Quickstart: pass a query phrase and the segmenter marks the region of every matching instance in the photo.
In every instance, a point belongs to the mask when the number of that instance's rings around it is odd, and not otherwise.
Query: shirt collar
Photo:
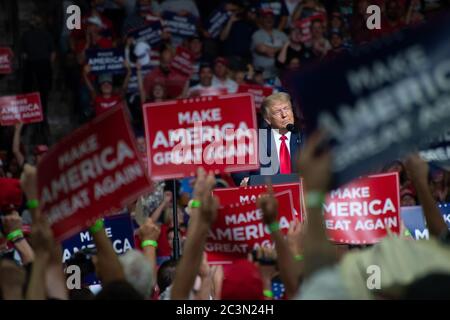
[[[275,141],[280,141],[280,139],[282,135],[280,134],[278,129],[272,129],[272,130],[274,137]],[[291,133],[289,130],[285,135],[287,137],[287,141],[290,141]]]

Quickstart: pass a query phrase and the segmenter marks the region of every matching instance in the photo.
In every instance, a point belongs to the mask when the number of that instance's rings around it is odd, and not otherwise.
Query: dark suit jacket
[[[253,175],[274,175],[280,173],[278,154],[273,134],[271,128],[267,128],[263,129],[260,129],[259,144],[258,148],[259,154],[260,169],[256,171],[236,173],[232,175],[236,185],[239,185],[243,178]],[[298,166],[297,164],[300,151],[303,147],[305,142],[305,136],[301,131],[291,132],[290,143],[291,167],[291,173],[298,173]]]

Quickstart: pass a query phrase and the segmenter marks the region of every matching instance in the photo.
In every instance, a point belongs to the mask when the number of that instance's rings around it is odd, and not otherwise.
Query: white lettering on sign
[[[393,201],[389,197],[384,201],[377,199],[370,201],[359,201],[337,202],[332,202],[324,205],[325,214],[329,214],[334,217],[336,216],[341,217],[365,216],[372,215],[383,215],[390,212],[395,213],[396,211]]]

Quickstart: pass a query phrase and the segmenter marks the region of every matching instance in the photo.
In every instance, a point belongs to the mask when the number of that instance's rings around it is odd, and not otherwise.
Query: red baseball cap
[[[221,297],[222,300],[264,300],[262,279],[259,271],[256,265],[245,259],[235,261],[232,265],[225,265],[223,268],[224,274]]]
[[[228,60],[226,58],[222,57],[218,57],[214,60],[214,64],[216,64],[220,63],[226,66],[228,66]]]
[[[0,210],[5,211],[16,210],[21,206],[22,202],[22,191],[20,186],[20,182],[18,179],[4,178],[0,178]]]
[[[35,156],[40,155],[41,155],[47,152],[49,148],[48,147],[47,145],[37,145],[34,150],[34,152]]]

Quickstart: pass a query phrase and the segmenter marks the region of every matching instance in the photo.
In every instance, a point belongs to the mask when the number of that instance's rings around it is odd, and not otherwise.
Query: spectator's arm
[[[412,181],[416,189],[419,201],[421,204],[429,231],[433,236],[438,237],[448,230],[447,226],[434,199],[428,184],[428,165],[425,161],[421,159],[419,155],[415,154],[410,156],[405,163],[408,175]]]
[[[163,200],[156,210],[151,214],[150,218],[156,223],[159,219],[165,208],[171,203],[172,199],[172,192],[170,191],[165,191],[164,194]]]
[[[296,270],[297,266],[292,253],[286,240],[276,226],[278,226],[278,203],[275,197],[274,197],[271,185],[269,185],[269,192],[258,199],[258,207],[260,207],[263,213],[263,220],[266,225],[268,225],[271,230],[271,238],[275,245],[275,249],[277,254],[277,261],[281,279],[285,285],[287,297],[291,297],[297,293],[299,282],[298,271]]]
[[[95,245],[97,249],[97,264],[98,272],[100,279],[105,285],[112,282],[117,281],[125,280],[124,271],[120,262],[114,250],[111,242],[108,238],[106,234],[105,230],[103,226],[103,220],[98,220],[94,225],[90,227],[90,233],[92,234]]]
[[[46,272],[46,282],[47,294],[49,298],[57,299],[62,300],[68,300],[68,291],[66,281],[66,277],[61,263],[62,261],[62,249],[59,243],[54,242],[52,250],[50,253],[50,258],[48,266]]]
[[[16,264],[9,260],[5,259],[0,261],[0,291],[2,295],[3,300],[23,300],[23,286],[25,285],[26,277],[26,273],[24,269]]]
[[[20,150],[21,138],[21,132],[23,127],[23,123],[19,123],[15,125],[15,127],[13,139],[13,153],[16,158],[17,162],[18,160],[18,164],[21,168],[23,166],[25,161],[25,157],[24,156]]]
[[[286,28],[288,20],[288,16],[282,16],[280,19],[280,24],[279,22],[278,29],[279,31],[283,31]]]
[[[138,63],[136,64],[136,68],[138,83],[139,89],[141,101],[141,104],[145,103],[147,99],[146,91],[145,91],[143,82],[141,65]]]
[[[139,236],[141,240],[141,244],[144,256],[149,260],[154,269],[154,274],[157,274],[156,252],[157,248],[157,241],[160,235],[160,228],[154,222],[151,218],[147,218],[146,222],[142,225],[140,227],[138,231]]]
[[[121,94],[124,98],[125,97],[128,90],[129,81],[131,76],[131,69],[130,65],[127,60],[124,60],[124,64],[126,69],[126,75],[124,81],[122,85],[122,90]]]
[[[292,15],[292,21],[295,21],[301,18],[302,13],[303,9],[303,4],[299,3],[294,10],[293,14]]]
[[[223,41],[227,40],[228,37],[232,27],[235,21],[236,22],[238,20],[235,13],[229,19],[227,23],[222,31],[220,35],[220,40]]]
[[[190,80],[188,78],[185,83],[184,87],[181,94],[176,98],[179,99],[186,98],[190,96],[191,92],[190,91],[189,84]]]
[[[86,64],[83,69],[83,78],[88,89],[90,93],[92,99],[96,99],[95,98],[97,94],[95,89],[90,79],[89,78],[89,74],[91,70],[91,68],[89,64]]]
[[[322,213],[325,197],[331,177],[331,154],[327,151],[319,151],[323,136],[321,133],[316,132],[315,134],[311,135],[303,151],[300,156],[299,163],[300,171],[303,175],[306,193],[307,219],[304,237],[304,273],[306,278],[319,269],[334,264],[337,260],[335,250],[329,241],[327,237]]]
[[[207,176],[205,171],[202,168],[198,170],[194,191],[195,199],[200,201],[200,208],[191,208],[191,219],[189,224],[187,237],[184,246],[184,252],[176,269],[176,273],[172,290],[172,299],[176,300],[189,299],[189,294],[193,286],[201,264],[203,255],[203,250],[210,226],[216,218],[218,205],[217,199],[213,197],[211,192],[215,184],[215,180],[214,175],[210,172]]]
[[[37,201],[38,197],[37,182],[37,169],[33,165],[25,164],[22,172],[20,184],[22,189],[25,194],[28,201]],[[40,211],[39,206],[33,206],[29,208],[32,218],[33,222],[38,220],[40,216]]]
[[[31,271],[30,279],[26,293],[26,300],[43,300],[47,299],[46,282],[46,271],[49,264],[50,256],[54,243],[52,232],[46,220],[42,217],[39,217],[33,221],[32,230],[32,239],[33,247],[36,253],[35,259],[34,259]]]
[[[277,64],[283,66],[286,62],[287,57],[287,53],[290,43],[291,42],[287,41],[280,51],[277,57]]]
[[[15,248],[19,253],[22,263],[25,265],[33,261],[34,259],[34,253],[32,249],[25,238],[23,237],[23,233],[19,233],[11,240],[13,243]],[[13,211],[11,214],[5,215],[1,217],[2,222],[6,235],[22,230],[22,220],[20,216],[17,211]]]
[[[203,253],[202,263],[201,264],[198,276],[199,276],[201,280],[201,284],[195,298],[197,300],[210,300],[210,298],[214,296],[213,287],[213,281],[211,269],[208,264],[207,259],[206,253]]]

